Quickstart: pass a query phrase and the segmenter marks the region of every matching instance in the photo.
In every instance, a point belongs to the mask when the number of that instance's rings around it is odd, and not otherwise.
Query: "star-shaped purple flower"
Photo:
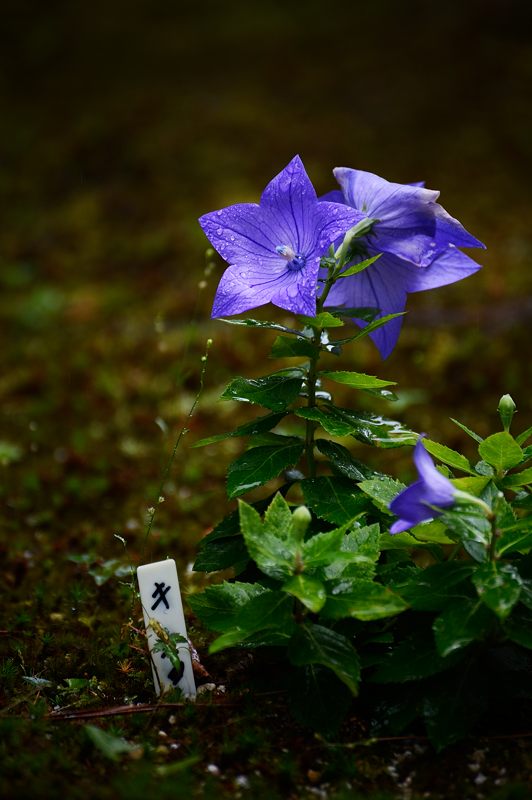
[[[434,518],[441,513],[437,509],[448,508],[454,504],[456,490],[450,481],[437,470],[420,437],[414,449],[414,462],[419,476],[418,480],[398,494],[389,505],[389,509],[400,518],[390,528],[390,534],[398,534],[424,521]]]
[[[321,258],[332,244],[363,218],[363,213],[346,205],[328,201],[320,202],[300,158],[296,156],[268,185],[262,195],[259,205],[252,203],[238,204],[204,215],[199,222],[213,246],[229,264],[220,281],[214,301],[212,316],[234,315],[270,302],[291,312],[313,316],[316,312],[317,282]]]
[[[421,184],[404,185],[390,182],[371,173],[347,168],[337,168],[333,172],[341,187],[325,196],[326,201],[343,202],[362,212],[368,220],[373,220],[371,232],[359,240],[365,251],[357,260],[380,254],[380,258],[365,271],[347,278],[338,280],[329,293],[326,305],[353,307],[378,307],[383,315],[404,311],[407,293],[421,291],[449,284],[464,278],[480,269],[479,265],[456,248],[461,247],[485,247],[482,243],[470,234],[436,202],[440,192],[428,190]],[[384,359],[392,352],[400,332],[402,321],[399,317],[370,334]]]

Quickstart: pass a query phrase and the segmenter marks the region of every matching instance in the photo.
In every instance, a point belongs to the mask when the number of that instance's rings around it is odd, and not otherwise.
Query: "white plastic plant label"
[[[176,565],[173,558],[137,567],[137,575],[144,618],[151,658],[156,693],[158,694],[172,688],[180,688],[186,697],[195,698],[196,690],[188,641]],[[172,634],[180,634],[186,641],[177,644],[177,652],[180,661],[177,666],[172,664],[168,656],[157,644]]]

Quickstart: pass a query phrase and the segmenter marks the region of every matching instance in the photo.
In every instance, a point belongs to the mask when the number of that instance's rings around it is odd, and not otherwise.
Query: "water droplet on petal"
[[[224,234],[223,233],[223,230],[220,226],[217,230],[217,234],[220,235]]]

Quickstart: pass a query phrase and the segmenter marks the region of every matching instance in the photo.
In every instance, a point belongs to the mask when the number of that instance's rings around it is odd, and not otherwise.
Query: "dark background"
[[[371,343],[345,363],[399,382],[400,404],[365,403],[476,457],[473,446],[447,418],[456,416],[484,435],[495,429],[498,396],[511,391],[520,409],[519,428],[530,422],[531,217],[532,86],[531,5],[524,2],[269,2],[23,2],[3,4],[0,38],[0,193],[2,237],[0,243],[0,313],[3,326],[0,437],[9,450],[3,488],[13,531],[29,516],[35,526],[67,524],[76,531],[100,522],[106,532],[138,518],[156,490],[165,451],[170,445],[153,422],[159,416],[171,427],[181,424],[198,387],[199,361],[207,334],[215,338],[200,411],[193,421],[193,436],[210,434],[233,423],[234,407],[214,402],[227,378],[235,372],[249,376],[275,368],[265,360],[271,339],[238,334],[208,319],[221,262],[203,289],[206,241],[196,221],[202,213],[237,201],[257,200],[266,182],[299,152],[319,193],[334,187],[331,170],[336,165],[364,168],[400,183],[423,179],[441,191],[442,204],[489,247],[471,254],[485,266],[480,273],[458,285],[412,296],[399,347],[383,366]],[[169,514],[205,518],[191,523],[194,535],[210,523],[199,507],[212,493],[223,509],[223,471],[234,450],[211,457],[182,447],[175,488],[183,497]],[[400,469],[409,470],[409,453],[403,454]]]

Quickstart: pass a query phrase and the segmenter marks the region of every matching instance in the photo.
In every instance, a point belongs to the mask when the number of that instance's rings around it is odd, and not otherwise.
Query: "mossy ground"
[[[193,706],[183,705],[124,714],[111,711],[127,703],[156,704],[129,567],[169,555],[177,559],[185,592],[201,587],[202,578],[187,570],[201,536],[228,510],[223,484],[226,466],[242,445],[232,440],[203,450],[190,447],[193,441],[248,420],[249,408],[215,402],[229,376],[264,373],[269,340],[210,321],[208,312],[222,264],[205,276],[204,240],[195,220],[201,213],[238,200],[255,200],[266,181],[299,151],[320,191],[331,189],[330,168],[339,163],[367,168],[402,182],[422,178],[444,190],[443,203],[489,246],[477,256],[486,268],[464,284],[413,297],[400,345],[384,366],[370,345],[360,345],[356,368],[399,382],[400,401],[394,406],[378,401],[366,404],[471,455],[453,416],[485,435],[495,426],[497,400],[506,391],[515,397],[522,429],[532,422],[527,378],[530,298],[530,126],[521,114],[532,68],[524,3],[499,20],[474,1],[456,16],[420,3],[399,38],[400,8],[389,2],[373,9],[344,4],[324,18],[321,3],[306,3],[304,19],[280,3],[259,2],[253,14],[241,3],[203,3],[202,12],[187,4],[139,2],[134,9],[120,0],[112,4],[58,3],[53,11],[37,3],[13,3],[7,13],[0,90],[2,237],[0,244],[0,318],[3,329],[0,383],[0,467],[2,595],[0,634],[3,701],[0,744],[2,797],[248,797],[407,798],[530,797],[532,765],[527,738],[509,736],[468,741],[437,756],[421,738],[367,744],[367,722],[354,713],[333,743],[317,738],[291,721],[284,694],[272,691],[266,669],[242,655],[208,658],[205,634],[190,617],[191,634],[215,690]],[[206,338],[214,338],[199,406],[190,422],[185,421],[198,389]],[[178,431],[187,428],[158,505],[160,481]],[[94,739],[89,724],[125,740],[122,754]],[[410,477],[410,455],[386,454],[388,470]],[[382,465],[382,454],[360,446],[357,456]],[[145,536],[147,508],[158,508],[149,539]]]

